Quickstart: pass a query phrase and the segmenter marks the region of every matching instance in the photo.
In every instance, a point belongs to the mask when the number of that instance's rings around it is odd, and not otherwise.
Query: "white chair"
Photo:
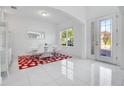
[[[32,47],[29,47],[26,53],[30,55],[32,55],[39,54],[44,52],[44,43],[40,44],[41,43],[32,43],[30,46]]]

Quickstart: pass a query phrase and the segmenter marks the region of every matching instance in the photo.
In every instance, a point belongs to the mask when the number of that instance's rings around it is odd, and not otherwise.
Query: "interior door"
[[[96,55],[96,60],[104,61],[105,62],[109,62],[114,64],[115,60],[114,62],[114,56],[115,42],[116,44],[115,39],[115,30],[116,32],[115,28],[116,30],[115,17],[113,16],[106,16],[108,17],[104,17],[97,19],[97,23],[96,38],[96,52],[95,57]]]

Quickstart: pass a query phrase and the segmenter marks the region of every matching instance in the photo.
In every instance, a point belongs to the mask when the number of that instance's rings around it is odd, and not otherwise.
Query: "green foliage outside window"
[[[61,45],[64,46],[74,46],[74,33],[72,28],[69,28],[65,30],[66,31],[61,32],[60,36],[61,40]]]
[[[61,38],[60,36],[61,40],[61,45],[66,46],[66,40],[67,34],[66,36],[66,31],[62,31],[64,32],[61,32]]]

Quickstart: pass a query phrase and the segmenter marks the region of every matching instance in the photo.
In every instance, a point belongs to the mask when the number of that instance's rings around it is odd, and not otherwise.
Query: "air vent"
[[[15,6],[11,6],[12,9],[17,9],[17,7]]]

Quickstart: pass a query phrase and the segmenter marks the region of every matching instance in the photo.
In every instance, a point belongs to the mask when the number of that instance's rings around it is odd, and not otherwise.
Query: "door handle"
[[[96,46],[98,46],[99,45],[97,40],[96,42]]]
[[[98,46],[98,44],[95,45]]]

